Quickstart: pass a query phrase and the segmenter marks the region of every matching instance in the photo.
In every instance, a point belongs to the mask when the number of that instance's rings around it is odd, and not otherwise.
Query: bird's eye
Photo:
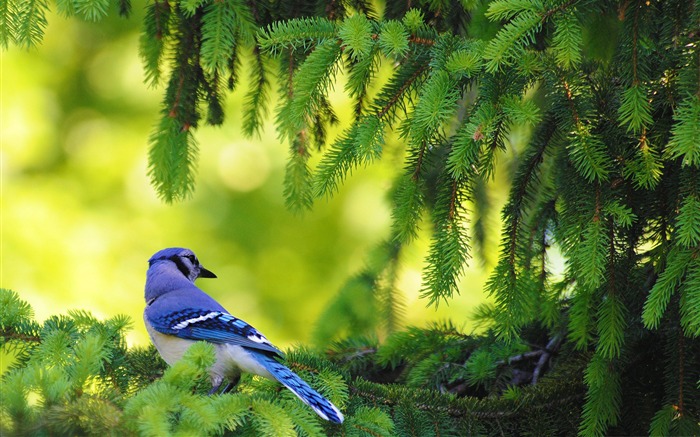
[[[192,264],[196,265],[197,264],[197,260],[195,256],[193,255],[187,255],[186,258],[188,258]]]

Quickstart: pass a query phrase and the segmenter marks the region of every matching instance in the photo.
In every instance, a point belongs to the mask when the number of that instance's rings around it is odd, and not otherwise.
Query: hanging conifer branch
[[[499,263],[487,285],[487,290],[496,298],[500,335],[507,339],[513,337],[521,326],[529,320],[523,317],[528,307],[538,299],[539,292],[532,287],[529,269],[523,265],[529,261],[522,255],[523,243],[520,235],[527,235],[527,231],[522,228],[522,220],[531,206],[532,200],[530,196],[531,184],[539,181],[537,174],[547,148],[556,130],[556,125],[553,117],[549,117],[537,132],[524,157],[512,185],[509,203],[504,207],[502,219],[504,223],[504,229]]]
[[[404,243],[408,243],[417,236],[418,225],[424,208],[424,191],[422,170],[426,153],[427,143],[422,143],[417,153],[411,153],[407,159],[407,165],[405,171],[405,175],[397,181],[397,185],[394,190],[393,199],[394,206],[392,212],[392,233],[397,241]]]
[[[178,31],[182,39],[176,48],[170,82],[166,93],[164,115],[159,126],[150,138],[151,148],[149,155],[149,174],[164,200],[168,203],[182,199],[192,193],[194,186],[194,168],[198,150],[191,130],[197,127],[199,116],[197,105],[199,98],[199,90],[204,81],[203,73],[199,64],[199,43],[198,34],[201,18],[198,13],[187,18],[180,11],[176,11],[178,21]]]
[[[466,231],[466,217],[464,206],[469,188],[466,180],[453,180],[443,175],[441,176],[447,180],[440,182],[438,196],[433,213],[433,218],[437,226],[428,256],[420,297],[428,299],[428,304],[438,306],[441,300],[448,301],[454,294],[459,292],[458,281],[468,258],[469,249]]]
[[[382,120],[388,115],[392,117],[398,107],[405,108],[403,100],[406,98],[407,93],[417,85],[417,83],[427,71],[427,65],[414,63],[405,70],[395,75],[396,83],[401,83],[397,89],[393,89],[391,82],[387,85],[377,98],[373,106],[377,109],[377,117]],[[411,74],[404,80],[401,78],[407,73]]]
[[[144,68],[146,76],[145,80],[148,85],[154,87],[160,83],[161,71],[161,63],[166,49],[166,45],[170,35],[170,19],[171,7],[167,1],[153,1],[155,2],[147,7],[144,23],[143,30],[140,36],[139,52]]]

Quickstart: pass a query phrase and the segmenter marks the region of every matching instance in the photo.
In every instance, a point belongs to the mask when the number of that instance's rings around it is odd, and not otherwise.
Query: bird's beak
[[[198,277],[205,278],[217,278],[217,277],[214,273],[209,270],[205,268],[200,266],[200,271]]]

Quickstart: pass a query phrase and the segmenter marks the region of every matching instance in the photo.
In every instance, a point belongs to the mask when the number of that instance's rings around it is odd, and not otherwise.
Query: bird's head
[[[190,249],[182,248],[166,248],[155,253],[149,260],[149,268],[159,263],[172,263],[183,276],[193,282],[198,278],[217,278],[215,274],[202,266],[194,253]]]

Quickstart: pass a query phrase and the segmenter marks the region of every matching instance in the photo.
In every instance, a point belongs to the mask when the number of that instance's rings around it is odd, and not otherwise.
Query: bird
[[[336,406],[312,388],[302,379],[282,363],[283,353],[262,334],[251,325],[229,313],[224,307],[194,284],[197,278],[217,278],[215,274],[202,266],[193,251],[185,248],[173,247],[158,251],[148,260],[149,266],[146,276],[144,321],[151,340],[165,362],[172,365],[181,359],[188,348],[197,341],[209,342],[215,346],[216,360],[209,370],[212,386],[210,395],[217,394],[225,381],[229,382],[220,393],[227,393],[238,381],[243,371],[278,381],[290,390],[322,418],[335,423],[342,423],[345,417]]]

